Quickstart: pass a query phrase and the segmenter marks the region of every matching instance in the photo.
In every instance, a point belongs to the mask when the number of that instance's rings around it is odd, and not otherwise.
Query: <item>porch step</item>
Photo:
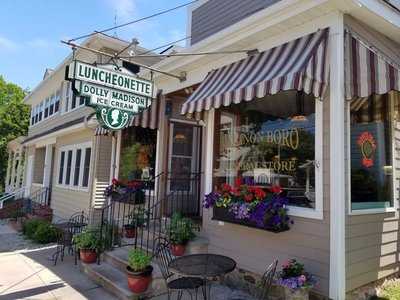
[[[118,299],[125,300],[131,300],[148,299],[166,293],[166,287],[165,282],[161,275],[157,266],[153,264],[154,271],[153,272],[153,279],[150,287],[145,293],[139,294],[134,293],[128,288],[126,272],[115,266],[105,261],[103,261],[100,265],[96,264],[87,264],[81,263],[81,270],[90,278],[111,293],[115,295]]]

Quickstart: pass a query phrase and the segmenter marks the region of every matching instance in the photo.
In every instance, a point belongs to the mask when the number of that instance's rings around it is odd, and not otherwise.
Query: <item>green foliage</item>
[[[74,236],[73,239],[74,242],[79,249],[88,249],[97,250],[101,249],[101,241],[99,233],[97,230],[89,229],[88,229]]]
[[[4,186],[4,182],[6,175],[6,171],[8,159],[7,146],[8,142],[16,138],[27,134],[29,123],[29,107],[22,102],[27,92],[18,86],[12,83],[6,82],[0,74],[0,187]]]
[[[282,268],[281,274],[281,278],[288,278],[297,277],[303,275],[305,271],[304,269],[304,265],[301,263],[300,263],[295,259],[291,259],[290,261],[285,264]]]
[[[183,217],[180,213],[174,213],[171,219],[171,223],[169,227],[169,239],[172,244],[178,244],[183,245],[195,238],[195,234],[193,230],[194,225],[191,219]]]
[[[44,244],[54,242],[56,241],[59,233],[58,229],[48,222],[43,220],[37,219],[32,219],[24,222],[23,227],[23,234],[28,238],[38,243]]]
[[[136,208],[135,208],[127,215],[129,222],[129,224],[128,225],[133,228],[136,227],[142,227],[145,223],[147,214],[144,208],[140,207]]]
[[[59,232],[57,228],[56,228],[52,225],[48,223],[41,223],[37,228],[33,236],[33,240],[38,243],[43,244],[45,244],[57,241],[58,235],[59,237]]]
[[[30,239],[33,239],[35,233],[39,225],[47,223],[47,222],[44,221],[39,219],[30,219],[32,220],[27,220],[23,225],[22,231],[25,236]]]
[[[393,279],[395,280],[390,280],[384,283],[379,289],[378,293],[378,297],[373,297],[370,299],[383,300],[400,300],[400,281],[397,279]]]
[[[143,250],[137,249],[131,249],[128,254],[128,264],[131,269],[136,272],[142,271],[146,269],[145,268],[151,264],[151,257],[144,252]]]
[[[138,169],[137,163],[137,159],[139,152],[139,150],[141,145],[140,143],[136,143],[128,147],[123,148],[121,155],[120,170],[120,179],[127,180],[129,180],[131,176],[131,173],[137,171]]]

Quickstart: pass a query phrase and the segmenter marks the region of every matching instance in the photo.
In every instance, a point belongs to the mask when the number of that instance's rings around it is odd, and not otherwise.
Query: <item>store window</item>
[[[393,186],[393,136],[396,117],[399,109],[398,103],[400,98],[398,93],[391,93],[389,94],[372,96],[368,98],[360,99],[352,101],[350,105],[350,143],[351,149],[350,153],[351,157],[350,161],[351,167],[351,210],[385,209],[393,206],[394,191]]]
[[[156,143],[157,141],[157,131],[152,129],[137,127],[130,127],[122,131],[120,160],[119,169],[119,179],[123,181],[139,180],[143,179],[154,178],[155,174]]]
[[[316,204],[316,169],[319,165],[321,158],[316,156],[316,112],[317,100],[312,97],[300,92],[289,91],[291,92],[283,92],[265,99],[254,100],[247,103],[242,103],[218,110],[215,113],[214,163],[213,182],[215,186],[225,183],[233,185],[236,178],[241,177],[244,181],[266,189],[274,185],[280,185],[288,198],[291,206],[312,209],[321,207]],[[317,201],[322,201],[320,194]],[[323,143],[319,141],[319,146]]]
[[[59,152],[58,171],[58,185],[64,187],[69,188],[80,189],[84,189],[88,187],[90,173],[91,151],[91,143],[84,143],[82,144],[65,146],[60,148]]]

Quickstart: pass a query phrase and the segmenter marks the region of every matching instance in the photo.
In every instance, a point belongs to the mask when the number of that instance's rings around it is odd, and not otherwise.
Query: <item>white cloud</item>
[[[0,50],[6,50],[10,51],[18,49],[18,44],[15,42],[5,37],[0,36]]]

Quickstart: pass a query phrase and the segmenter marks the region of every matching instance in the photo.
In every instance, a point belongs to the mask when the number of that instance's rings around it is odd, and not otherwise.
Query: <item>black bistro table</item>
[[[191,255],[187,255],[173,259],[169,264],[169,269],[171,272],[182,276],[197,277],[203,278],[205,283],[204,290],[205,291],[204,296],[205,299],[209,298],[207,290],[207,278],[220,277],[229,273],[233,271],[236,267],[236,262],[231,258],[226,256],[215,254],[193,254]]]

